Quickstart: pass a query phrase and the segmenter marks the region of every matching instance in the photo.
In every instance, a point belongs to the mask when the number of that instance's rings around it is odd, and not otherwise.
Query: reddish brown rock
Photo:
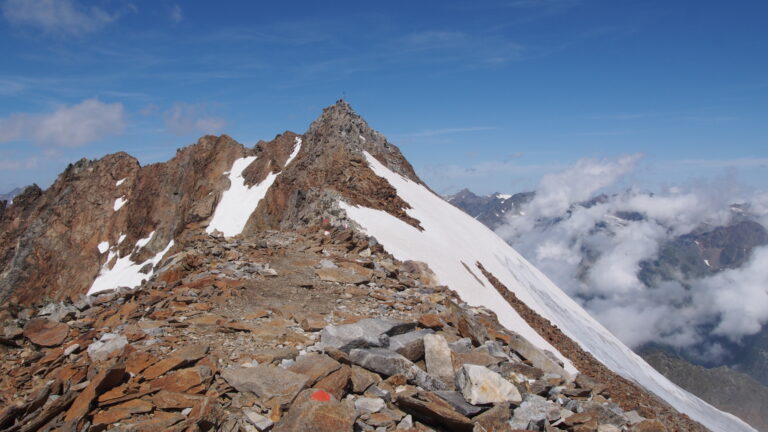
[[[304,375],[309,378],[307,385],[312,386],[321,379],[327,376],[341,368],[341,364],[326,355],[320,354],[307,354],[296,359],[295,363],[287,369],[292,372]]]
[[[273,432],[289,432],[302,431],[325,432],[335,432],[352,431],[356,415],[354,408],[351,404],[344,404],[340,403],[332,397],[312,397],[317,393],[321,393],[317,396],[324,396],[328,394],[320,390],[309,389],[299,394],[287,414],[273,427]]]
[[[201,387],[211,378],[211,370],[207,367],[202,366],[178,370],[168,374],[151,382],[149,386],[153,389],[159,389],[174,392],[189,392],[193,391],[197,392],[201,391]]]
[[[424,391],[417,391],[412,388],[397,394],[396,405],[402,410],[413,415],[413,417],[427,424],[440,425],[445,427],[453,431],[472,431],[473,427],[470,419],[455,411],[453,407],[441,398],[433,393]]]
[[[345,394],[350,382],[351,374],[351,368],[345,365],[339,369],[326,377],[318,381],[314,386],[314,388],[323,390],[333,395],[336,399],[341,400]]]
[[[160,376],[176,368],[196,361],[204,357],[208,351],[209,347],[202,345],[191,345],[175,350],[164,359],[156,363],[144,370],[143,375],[144,379],[151,380]]]
[[[152,396],[152,403],[160,409],[178,409],[191,408],[205,398],[204,396],[186,394],[186,393],[171,392],[163,390]]]
[[[26,337],[33,343],[40,346],[48,347],[52,347],[61,345],[68,335],[70,329],[68,325],[43,318],[36,318],[28,322],[24,329],[23,334]]]
[[[423,314],[418,320],[419,325],[425,328],[438,329],[443,328],[444,324],[441,318],[436,314]]]
[[[76,398],[67,412],[64,419],[67,422],[80,419],[89,411],[92,403],[99,394],[103,393],[120,384],[124,378],[126,369],[122,366],[115,366],[110,368],[102,370],[93,377],[88,385]]]
[[[151,412],[154,408],[152,403],[139,399],[135,399],[109,408],[108,410],[102,411],[94,415],[92,422],[94,427],[106,426],[136,414],[141,414]]]

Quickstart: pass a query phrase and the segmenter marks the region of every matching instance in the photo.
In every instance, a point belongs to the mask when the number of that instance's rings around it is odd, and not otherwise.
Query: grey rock
[[[553,421],[559,419],[561,415],[561,409],[555,404],[539,396],[533,395],[526,395],[525,401],[518,407],[514,410],[514,414],[509,423],[512,429],[527,429],[530,423],[539,424],[547,420]]]
[[[402,355],[412,361],[416,361],[424,356],[424,342],[423,340],[426,335],[434,333],[434,331],[430,329],[423,329],[394,336],[389,339],[389,349]]]
[[[265,431],[272,427],[274,423],[268,418],[250,409],[244,409],[243,411],[244,415],[248,422],[252,425],[259,431]]]
[[[447,384],[453,384],[455,372],[453,366],[451,351],[445,338],[442,335],[430,334],[424,336],[423,340],[425,352],[424,354],[427,372],[443,381]]]
[[[484,408],[475,406],[466,402],[466,401],[461,393],[456,391],[435,391],[435,393],[451,405],[456,411],[465,416],[471,417],[483,411]]]
[[[410,429],[414,427],[412,415],[408,414],[399,422],[395,430]]]
[[[361,414],[374,413],[378,412],[382,410],[386,407],[386,403],[383,399],[375,398],[362,397],[355,400],[354,404],[357,411]]]
[[[276,367],[265,365],[259,365],[252,367],[239,367],[223,369],[221,376],[233,387],[240,392],[248,391],[265,400],[276,398],[283,404],[290,403],[300,391],[304,389],[309,379],[307,376]]]
[[[110,353],[123,348],[124,346],[128,344],[127,338],[123,335],[119,335],[114,333],[105,333],[99,340],[94,342],[88,346],[87,352],[92,361],[101,361],[106,360]]]
[[[546,373],[552,373],[560,376],[566,381],[570,381],[572,378],[568,372],[556,362],[544,351],[536,347],[526,339],[518,334],[511,334],[509,347],[524,358],[531,362],[533,366],[540,369]]]
[[[645,420],[645,418],[637,413],[634,409],[630,411],[626,412],[625,411],[624,416],[632,426],[639,423]]]
[[[472,343],[471,339],[467,338],[463,338],[456,341],[448,344],[452,352],[459,353],[466,353],[472,350]]]
[[[483,366],[469,364],[465,364],[457,371],[455,380],[457,388],[460,390],[466,401],[473,405],[493,403],[510,402],[516,404],[521,402],[522,398],[518,390],[513,384],[506,380],[500,375]]]
[[[412,362],[401,355],[387,349],[381,348],[371,348],[367,349],[353,349],[350,353],[350,360],[355,364],[372,371],[388,376],[400,374],[404,376],[411,383],[431,391],[436,390],[445,390],[447,387],[442,381],[422,370]]]
[[[328,326],[321,331],[321,345],[325,347],[332,347],[347,352],[355,348],[384,347],[388,346],[389,341],[389,337],[407,332],[415,327],[415,323],[407,323],[390,319],[377,319],[369,318],[351,324],[336,326]]]

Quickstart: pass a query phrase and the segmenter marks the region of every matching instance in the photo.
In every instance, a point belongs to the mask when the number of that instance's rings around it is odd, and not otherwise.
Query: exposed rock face
[[[525,204],[527,204],[534,198],[534,192],[524,192],[511,195],[507,195],[496,193],[490,195],[480,196],[466,189],[464,189],[455,194],[445,197],[446,200],[455,206],[463,210],[470,215],[493,230],[506,223],[508,215],[519,214]]]
[[[400,199],[391,185],[371,172],[363,155],[365,150],[395,172],[420,183],[412,167],[395,146],[388,142],[384,136],[370,128],[366,122],[344,101],[339,101],[334,105],[326,108],[303,137],[302,147],[295,161],[278,177],[265,198],[264,202],[251,217],[247,231],[252,232],[267,228],[293,228],[314,224],[319,225],[324,220],[334,220],[338,214],[336,203],[339,197],[349,203],[383,210],[417,227],[419,223],[404,212],[410,206]]]
[[[43,192],[35,186],[27,188],[0,216],[0,299],[12,297],[23,303],[49,298],[59,299],[86,292],[104,264],[108,255],[102,247],[117,251],[117,257],[132,256],[134,262],[141,262],[163,250],[171,240],[183,238],[188,231],[203,227],[212,214],[223,192],[230,186],[224,173],[230,170],[235,159],[254,154],[265,155],[248,169],[247,180],[258,183],[269,172],[281,169],[294,145],[297,134],[287,133],[268,143],[263,142],[254,150],[247,149],[226,135],[202,137],[196,144],[180,150],[171,161],[141,167],[136,159],[124,153],[116,153],[95,161],[82,160],[69,166],[49,189]],[[153,234],[144,248],[136,248],[137,242]]]

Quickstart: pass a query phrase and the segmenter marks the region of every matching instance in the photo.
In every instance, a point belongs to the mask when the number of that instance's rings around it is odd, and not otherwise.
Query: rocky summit
[[[721,429],[752,430],[691,396],[691,406],[652,392],[639,383],[644,377],[627,373],[635,357],[611,357],[611,367],[599,359],[623,347],[610,339],[588,338],[582,311],[563,301],[552,316],[526,291],[513,288],[492,262],[458,261],[450,266],[477,281],[492,301],[466,301],[467,287],[453,281],[445,266],[404,258],[408,251],[374,237],[344,210],[348,206],[363,209],[413,238],[436,230],[430,220],[414,210],[421,204],[403,191],[401,182],[431,194],[396,147],[373,129],[342,100],[325,110],[304,135],[287,132],[248,149],[227,136],[206,136],[165,163],[143,166],[124,153],[73,163],[48,190],[30,186],[9,204],[0,203],[0,430],[5,431],[394,431],[706,431],[706,427],[675,408],[672,401]],[[552,284],[537,287],[558,298]],[[573,324],[570,328],[556,326],[553,317]],[[534,281],[535,269],[518,277]],[[682,395],[688,395],[665,381],[657,381]],[[432,249],[450,249],[449,244],[434,243]]]

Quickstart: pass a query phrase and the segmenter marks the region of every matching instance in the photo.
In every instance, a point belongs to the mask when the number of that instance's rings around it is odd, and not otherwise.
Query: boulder
[[[402,355],[412,361],[417,361],[424,356],[424,338],[426,335],[434,333],[434,331],[430,329],[424,329],[393,336],[389,340],[389,349]]]
[[[321,390],[315,390],[309,389],[299,394],[288,412],[273,428],[273,432],[290,432],[301,431],[324,432],[351,432],[357,415],[352,404],[340,403],[329,394]]]
[[[114,352],[122,349],[128,344],[128,340],[124,335],[120,335],[113,333],[105,333],[99,340],[92,343],[88,346],[87,352],[92,361],[104,361]]]
[[[241,392],[248,391],[265,400],[275,398],[282,404],[289,404],[301,390],[305,388],[309,380],[307,376],[276,367],[265,365],[259,365],[254,367],[241,367],[229,368],[222,370],[221,375],[232,387]]]
[[[384,347],[388,346],[389,340],[389,336],[405,333],[415,327],[415,323],[405,323],[400,321],[389,319],[378,319],[370,318],[361,320],[355,323],[337,326],[328,326],[323,329],[321,333],[321,346],[335,348],[347,352],[354,348]]]
[[[485,367],[477,365],[465,364],[457,371],[455,382],[458,389],[460,390],[466,401],[473,405],[495,403],[510,402],[516,404],[520,403],[522,399],[518,389],[511,383],[498,374]]]
[[[454,376],[455,372],[453,367],[451,351],[445,338],[442,335],[430,334],[423,338],[425,354],[424,354],[427,372],[448,384],[452,384],[454,380]]]
[[[378,412],[382,410],[386,407],[386,403],[383,399],[375,398],[362,397],[355,400],[354,405],[356,410],[361,414],[374,413]]]

